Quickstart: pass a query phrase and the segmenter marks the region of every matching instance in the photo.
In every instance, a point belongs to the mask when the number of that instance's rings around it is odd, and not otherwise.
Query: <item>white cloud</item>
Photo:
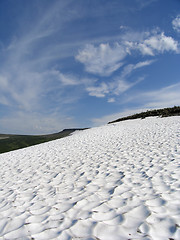
[[[148,6],[154,2],[158,1],[156,0],[145,0],[147,1],[141,0],[136,0],[136,1],[139,5],[140,9],[142,9]]]
[[[118,95],[126,91],[134,86],[140,82],[144,80],[144,77],[140,77],[135,81],[131,82],[127,81],[128,78],[134,70],[150,65],[155,61],[153,60],[146,60],[148,61],[139,62],[136,64],[130,64],[124,67],[123,71],[122,71],[120,76],[115,78],[113,83],[111,83],[112,88],[112,92],[116,95]]]
[[[130,64],[124,67],[123,71],[121,72],[120,76],[119,76],[112,78],[110,82],[103,82],[98,86],[97,84],[96,86],[91,84],[91,85],[86,88],[86,90],[89,94],[90,96],[101,97],[105,97],[109,95],[119,95],[125,92],[140,82],[144,80],[144,77],[139,77],[136,81],[130,82],[127,80],[128,78],[134,70],[147,66],[153,63],[155,61],[153,60],[148,60],[146,61],[140,62],[136,64]],[[113,99],[113,103],[115,100],[114,98],[110,98],[111,100]]]
[[[125,30],[129,29],[129,27],[124,25],[120,25],[120,30]]]
[[[166,35],[162,32],[163,33],[154,33],[152,36],[152,33],[149,37],[138,42],[133,42],[127,41],[126,44],[130,51],[137,50],[141,52],[141,54],[146,55],[154,56],[158,54],[162,54],[165,52],[172,52],[179,53],[178,45],[178,41],[174,40],[171,36],[164,36]]]
[[[177,15],[177,16],[172,22],[173,29],[179,33],[180,33],[180,15]]]
[[[126,53],[124,48],[120,44],[116,43],[115,42],[113,46],[110,46],[107,42],[106,44],[102,43],[98,46],[95,46],[91,44],[86,45],[84,49],[80,50],[76,58],[79,62],[83,63],[85,66],[86,71],[91,73],[100,75],[101,76],[108,76],[120,68],[123,64],[122,60],[126,57],[127,53]]]
[[[50,76],[52,73],[52,76],[56,77],[58,81],[59,81],[63,84],[61,85],[68,86],[78,85],[82,83],[80,79],[80,78],[77,77],[72,74],[64,74],[57,70],[52,70],[54,71],[50,71],[49,74]]]
[[[140,33],[129,31],[123,34],[118,42],[114,42],[113,44],[106,43],[102,43],[98,45],[88,44],[82,49],[78,51],[80,52],[75,56],[76,60],[85,65],[85,71],[86,71],[92,74],[96,74],[102,76],[109,76],[119,69],[124,65],[127,55],[132,55],[136,52],[137,54],[140,53],[145,56],[153,56],[167,52],[179,53],[179,46],[178,42],[170,36],[166,36],[163,32],[159,32],[156,30],[154,30],[150,32],[144,32]],[[149,64],[149,61],[144,61],[144,64]],[[131,39],[131,41],[128,40]]]
[[[112,103],[116,101],[115,100],[114,98],[109,98],[108,101],[108,103]]]
[[[140,62],[134,65],[133,69],[137,69],[142,67],[150,65],[156,61],[154,60],[145,60],[147,61]]]
[[[133,83],[130,83],[126,80],[117,77],[116,80],[113,90],[116,95],[118,95],[126,91],[131,88],[132,84]]]
[[[107,84],[103,82],[104,83],[102,83],[98,86],[91,86],[86,88],[86,91],[90,94],[88,95],[93,96],[101,98],[106,96],[106,94],[108,94],[110,90]]]
[[[23,108],[29,111],[32,107],[36,109],[38,101],[40,95],[42,91],[41,85],[43,81],[43,75],[36,73],[25,71],[22,68],[22,71],[18,71],[15,73],[11,70],[8,74],[7,71],[4,75],[0,75],[0,83],[2,87],[1,86],[0,92],[3,97],[4,95],[5,102],[10,106],[18,106],[19,108]]]
[[[119,95],[125,92],[138,83],[144,79],[138,79],[137,81],[130,83],[127,80],[116,77],[112,82],[108,83],[102,82],[100,85],[96,86],[90,86],[86,88],[86,91],[90,94],[88,95],[96,97],[101,98],[111,95],[116,96],[114,95]],[[113,99],[113,103],[115,100],[114,98],[110,98],[111,100],[108,100],[108,102],[112,101],[112,99]]]
[[[124,80],[120,78],[118,79],[117,77],[116,80],[115,85],[113,90],[114,94],[118,96],[119,95],[125,92],[142,81],[144,80],[144,77],[139,77],[136,81],[132,82],[128,82],[127,80]]]
[[[61,44],[54,42],[54,35],[58,36],[61,32],[61,28],[65,26],[68,21],[79,17],[75,14],[76,10],[73,11],[72,16],[69,12],[69,5],[71,1],[67,0],[66,2],[59,3],[59,2],[52,4],[50,8],[46,8],[46,12],[42,12],[42,14],[38,14],[27,27],[24,23],[24,30],[22,26],[22,33],[19,29],[15,29],[15,33],[18,32],[18,35],[12,36],[12,40],[8,45],[4,46],[0,56],[1,65],[0,74],[0,102],[1,104],[10,106],[17,110],[24,109],[24,111],[42,111],[47,107],[45,103],[50,96],[48,96],[49,92],[54,97],[53,101],[59,101],[59,105],[63,105],[65,97],[62,95],[66,87],[72,87],[80,84],[80,80],[72,74],[63,74],[62,72],[53,70],[52,69],[58,67],[54,61],[68,55],[69,56],[73,55],[70,42]],[[48,99],[50,104],[51,99]],[[65,12],[69,14],[64,14]]]
[[[59,79],[63,84],[64,85],[79,85],[80,84],[80,80],[79,82],[78,79],[74,76],[69,74],[67,75],[60,73],[59,75]]]
[[[146,60],[146,61],[135,63],[137,64],[129,64],[125,66],[121,74],[121,78],[123,79],[130,75],[132,72],[133,71],[139,68],[140,68],[150,65],[156,61],[154,60]]]
[[[145,45],[149,46],[153,51],[156,51],[160,53],[164,53],[166,51],[172,51],[177,52],[178,48],[178,42],[173,39],[173,38],[169,36],[165,36],[164,33],[162,33],[151,37],[148,39],[144,41]]]
[[[9,87],[8,81],[7,77],[3,76],[0,76],[0,83],[1,89],[7,90]]]

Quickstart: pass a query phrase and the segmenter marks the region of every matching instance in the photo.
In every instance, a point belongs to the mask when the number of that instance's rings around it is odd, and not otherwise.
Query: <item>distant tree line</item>
[[[156,109],[154,110],[149,110],[145,112],[138,113],[133,115],[121,118],[118,119],[110,122],[108,124],[114,123],[127,120],[140,118],[143,119],[147,117],[154,116],[164,117],[173,116],[180,116],[180,106],[175,106],[171,108]]]

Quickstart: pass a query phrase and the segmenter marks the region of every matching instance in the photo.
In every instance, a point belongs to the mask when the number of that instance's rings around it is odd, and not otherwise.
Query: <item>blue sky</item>
[[[98,126],[120,117],[144,110],[155,108],[172,107],[180,104],[180,0],[91,0],[33,0],[29,1],[19,0],[0,0],[0,133],[33,134],[43,134],[61,131],[63,128],[88,127]]]

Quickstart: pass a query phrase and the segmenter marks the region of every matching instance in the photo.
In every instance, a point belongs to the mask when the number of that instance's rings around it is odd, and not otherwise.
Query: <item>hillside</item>
[[[179,209],[180,193],[180,173],[179,168],[180,151],[179,139],[180,117],[157,118],[151,117],[145,119],[137,119],[90,129],[78,133],[65,138],[7,153],[0,154],[0,181],[1,185],[0,192],[0,239],[13,240],[11,239],[57,240],[132,240],[136,239],[145,240],[171,240],[180,240],[180,213]]]
[[[10,151],[19,149],[46,142],[62,138],[68,136],[73,132],[77,130],[85,130],[83,129],[64,129],[64,130],[58,133],[51,134],[45,135],[18,135],[4,134],[0,134],[0,153],[8,152]]]
[[[121,118],[118,119],[110,122],[108,124],[114,123],[127,120],[136,119],[141,118],[141,119],[152,116],[166,117],[171,116],[180,116],[180,106],[175,106],[171,108],[167,108],[151,110],[144,112],[139,113],[129,116]]]
[[[4,134],[0,134],[0,153],[8,152],[14,150],[20,149],[22,148],[31,146],[42,143],[58,139],[68,136],[73,132],[77,130],[84,130],[88,128],[82,128],[80,129],[65,129],[62,131],[58,133],[51,134],[45,135],[18,135]],[[172,108],[166,108],[162,109],[152,110],[144,112],[121,118],[118,119],[110,122],[108,124],[114,123],[127,120],[141,118],[141,119],[152,116],[166,117],[171,116],[180,116],[180,106],[176,106]]]

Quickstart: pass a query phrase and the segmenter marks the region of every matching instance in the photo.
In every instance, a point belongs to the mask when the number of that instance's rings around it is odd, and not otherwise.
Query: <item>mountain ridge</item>
[[[138,113],[125,117],[120,118],[112,121],[110,122],[107,123],[110,124],[122,121],[134,119],[141,118],[141,119],[152,116],[166,117],[171,116],[180,116],[180,106],[175,106],[171,108],[164,108],[160,109],[148,110],[145,112]]]

